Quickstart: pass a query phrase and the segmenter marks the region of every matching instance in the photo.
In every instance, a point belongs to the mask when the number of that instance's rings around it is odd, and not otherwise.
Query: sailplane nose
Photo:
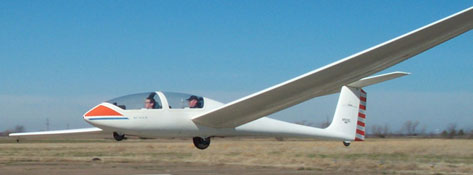
[[[86,113],[84,115],[84,120],[88,121],[95,120],[102,120],[121,119],[127,119],[120,113],[102,104],[95,107]]]

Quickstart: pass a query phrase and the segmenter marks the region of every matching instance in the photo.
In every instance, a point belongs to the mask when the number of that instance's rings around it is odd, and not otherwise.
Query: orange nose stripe
[[[88,117],[89,116],[123,116],[123,115],[115,111],[114,110],[109,108],[102,105],[101,105],[97,107],[85,114],[84,116]]]

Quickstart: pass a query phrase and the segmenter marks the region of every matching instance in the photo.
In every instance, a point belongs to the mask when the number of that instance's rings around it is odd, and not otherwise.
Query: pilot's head
[[[194,108],[198,107],[198,98],[195,96],[194,95],[190,96],[187,100],[189,102],[189,106],[190,108]]]
[[[152,98],[146,98],[145,101],[145,108],[148,109],[153,109],[156,103],[156,101]]]
[[[147,98],[146,98],[144,103],[146,104],[144,105],[146,109],[154,109],[156,106],[156,102],[154,98],[154,96],[157,94],[153,92],[149,94]]]
[[[156,100],[154,100],[154,96],[157,94],[153,92],[149,94],[147,98],[146,96],[145,103],[145,108],[148,109],[154,109],[156,106]]]
[[[146,98],[144,104],[146,109],[151,109],[155,108],[155,106],[156,102],[155,102],[154,98],[148,98],[150,97]]]

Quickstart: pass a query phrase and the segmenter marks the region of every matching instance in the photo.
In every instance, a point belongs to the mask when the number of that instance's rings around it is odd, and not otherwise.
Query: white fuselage
[[[195,108],[174,109],[170,108],[166,99],[161,92],[155,92],[161,97],[162,109],[140,109],[124,110],[114,105],[107,102],[103,102],[96,107],[91,110],[93,110],[99,106],[104,106],[121,114],[121,116],[84,116],[84,120],[93,125],[109,132],[117,132],[122,134],[139,136],[149,138],[172,137],[210,137],[215,136],[219,137],[232,136],[269,136],[292,137],[323,138],[321,139],[339,139],[344,140],[345,138],[341,137],[337,137],[337,133],[329,132],[323,129],[310,127],[281,121],[265,117],[253,121],[235,128],[213,128],[204,126],[194,122],[192,119],[206,112],[222,106],[224,104],[208,98],[204,98],[205,104],[202,108],[195,109]]]

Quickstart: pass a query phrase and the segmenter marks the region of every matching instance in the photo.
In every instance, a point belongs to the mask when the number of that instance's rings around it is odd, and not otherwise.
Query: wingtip
[[[398,74],[403,76],[406,75],[410,75],[411,73],[410,72],[396,71],[391,73],[396,74]]]

